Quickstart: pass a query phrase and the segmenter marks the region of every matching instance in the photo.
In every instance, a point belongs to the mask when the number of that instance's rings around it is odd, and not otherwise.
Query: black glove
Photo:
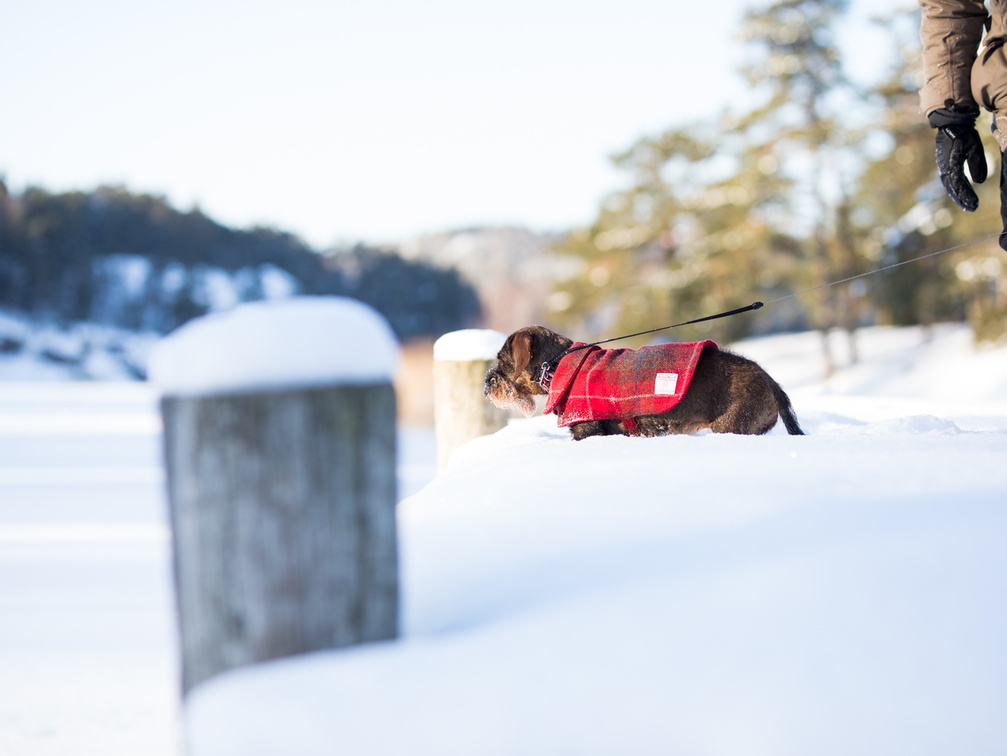
[[[947,107],[935,110],[929,114],[928,119],[931,126],[937,129],[936,142],[936,161],[941,181],[947,193],[958,206],[971,213],[978,208],[978,198],[964,172],[964,166],[967,161],[972,180],[981,184],[987,177],[987,165],[981,140],[975,128],[975,121],[979,112],[978,106],[957,106],[949,102]]]
[[[1001,208],[1000,212],[1002,225],[1004,230],[1000,235],[998,241],[1001,248],[1007,251],[1007,152],[1001,152],[1000,183],[1000,188]]]

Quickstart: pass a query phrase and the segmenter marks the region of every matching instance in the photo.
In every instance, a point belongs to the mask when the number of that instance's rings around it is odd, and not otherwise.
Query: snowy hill
[[[224,675],[196,689],[185,711],[188,740],[195,756],[332,753],[485,756],[653,754],[793,755],[1003,753],[1007,740],[1002,712],[1007,709],[1007,477],[1007,348],[974,351],[966,327],[944,325],[935,329],[869,329],[861,332],[862,361],[822,383],[817,334],[768,337],[735,346],[758,361],[788,389],[807,437],[789,437],[779,427],[766,437],[694,436],[651,439],[610,437],[574,442],[548,418],[525,419],[459,450],[445,473],[399,506],[404,596],[402,638],[395,642],[274,662]]]
[[[150,349],[160,336],[153,332],[139,332],[92,323],[78,322],[63,327],[52,324],[41,324],[23,315],[0,311],[0,381],[67,381],[82,380],[115,381],[142,380],[146,374],[146,362]]]

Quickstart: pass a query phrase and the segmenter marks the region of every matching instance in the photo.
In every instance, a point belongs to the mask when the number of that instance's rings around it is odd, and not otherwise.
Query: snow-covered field
[[[184,719],[191,748],[199,756],[283,754],[718,754],[751,754],[1007,754],[1007,374],[1007,348],[974,351],[966,327],[950,325],[933,329],[869,329],[861,332],[861,363],[822,383],[817,334],[779,336],[745,342],[736,349],[760,361],[789,391],[808,436],[731,437],[597,438],[574,444],[547,417],[522,421],[460,450],[446,472],[400,505],[403,570],[403,640],[269,664],[223,676],[195,690]],[[144,384],[0,384],[0,752],[6,755],[177,754],[183,729],[178,720],[168,557],[154,396]],[[405,434],[402,455],[403,494],[416,491],[431,474],[434,459],[427,432]]]
[[[168,533],[165,524],[158,445],[159,424],[150,390],[141,383],[99,384],[53,382],[45,383],[0,383],[0,724],[0,754],[173,754],[176,737],[175,653],[171,622]]]
[[[144,383],[89,383],[62,381],[49,365],[31,366],[19,355],[15,371],[41,379],[30,383],[0,380],[0,753],[4,756],[177,756],[181,753],[178,722],[178,679],[170,571],[170,543],[166,520],[160,452],[160,424],[154,391]],[[400,489],[404,495],[415,492],[435,474],[432,431],[406,428],[400,435]]]

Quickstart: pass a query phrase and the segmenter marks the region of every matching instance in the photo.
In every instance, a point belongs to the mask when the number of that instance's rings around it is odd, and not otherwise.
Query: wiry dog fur
[[[651,436],[694,433],[707,428],[716,433],[764,434],[774,427],[779,416],[790,435],[803,435],[787,394],[756,362],[725,350],[708,348],[703,352],[688,390],[679,403],[668,412],[636,418],[639,435]],[[517,409],[528,417],[535,412],[534,396],[549,393],[535,381],[542,362],[556,360],[574,342],[542,326],[529,326],[510,335],[497,355],[497,366],[487,373],[483,392],[494,405],[506,409]],[[595,435],[630,435],[625,424],[618,420],[595,420],[571,425],[572,436],[578,440]]]

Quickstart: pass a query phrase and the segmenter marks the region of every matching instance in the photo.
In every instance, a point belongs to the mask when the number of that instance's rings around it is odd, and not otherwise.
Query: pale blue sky
[[[282,0],[177,0],[167,4],[132,0],[31,0],[5,9],[0,64],[0,172],[16,190],[32,182],[54,191],[113,183],[167,196],[183,210],[196,203],[211,216],[230,225],[270,224],[297,233],[314,245],[361,240],[377,242],[467,225],[511,223],[556,230],[592,220],[601,198],[619,183],[608,157],[640,137],[677,123],[711,115],[742,94],[736,31],[747,1],[709,3],[648,0],[516,0],[494,4],[470,0]]]

